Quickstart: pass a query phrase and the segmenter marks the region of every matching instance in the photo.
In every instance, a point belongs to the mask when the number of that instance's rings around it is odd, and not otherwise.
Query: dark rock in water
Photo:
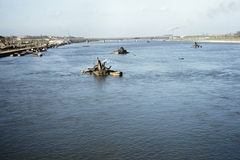
[[[192,48],[202,48],[202,46],[198,45],[197,42],[194,42],[194,46],[193,44]]]
[[[125,54],[130,53],[126,51],[128,50],[126,50],[122,47],[121,47],[116,51],[111,52],[114,54]]]

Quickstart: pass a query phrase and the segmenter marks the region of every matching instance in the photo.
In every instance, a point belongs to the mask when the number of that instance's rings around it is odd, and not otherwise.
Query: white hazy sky
[[[233,33],[240,30],[240,0],[0,0],[0,35],[6,36],[17,35],[44,35],[67,36],[69,34],[73,36],[90,37],[120,37],[143,36],[155,36],[167,34],[182,35],[222,34]]]

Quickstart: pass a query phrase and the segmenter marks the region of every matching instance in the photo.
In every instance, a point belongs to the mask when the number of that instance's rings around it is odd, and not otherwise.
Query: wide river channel
[[[117,41],[79,43],[63,46],[43,52],[43,57],[35,57],[30,54],[20,57],[6,57],[0,59],[0,159],[106,159],[186,159],[240,159],[240,43],[217,43],[199,42],[202,48],[192,49],[193,42],[178,42],[157,40],[147,43],[148,40],[126,40],[121,42]],[[93,66],[97,59],[106,61],[106,66],[110,66],[114,70],[119,70],[123,72],[123,77],[106,76],[102,77],[80,73],[80,70],[85,70]],[[110,54],[122,46],[131,53],[124,55]],[[87,44],[90,47],[82,47]]]

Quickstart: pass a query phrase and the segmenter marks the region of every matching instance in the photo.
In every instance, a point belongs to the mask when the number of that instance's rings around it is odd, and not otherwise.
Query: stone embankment
[[[17,56],[15,55],[21,56],[29,53],[36,52],[44,52],[48,50],[46,49],[52,48],[56,48],[63,45],[71,44],[72,42],[70,38],[60,37],[29,37],[31,36],[23,37],[1,37],[0,35],[0,57],[13,56]],[[73,40],[76,42],[77,42],[77,40]]]

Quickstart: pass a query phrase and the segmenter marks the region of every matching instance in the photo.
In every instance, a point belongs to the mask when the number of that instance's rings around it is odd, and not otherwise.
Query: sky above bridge
[[[44,35],[67,36],[69,35],[83,37],[119,37],[158,36],[167,34],[180,35],[206,35],[235,33],[240,30],[240,0],[0,0],[0,35],[7,36],[18,35]]]

